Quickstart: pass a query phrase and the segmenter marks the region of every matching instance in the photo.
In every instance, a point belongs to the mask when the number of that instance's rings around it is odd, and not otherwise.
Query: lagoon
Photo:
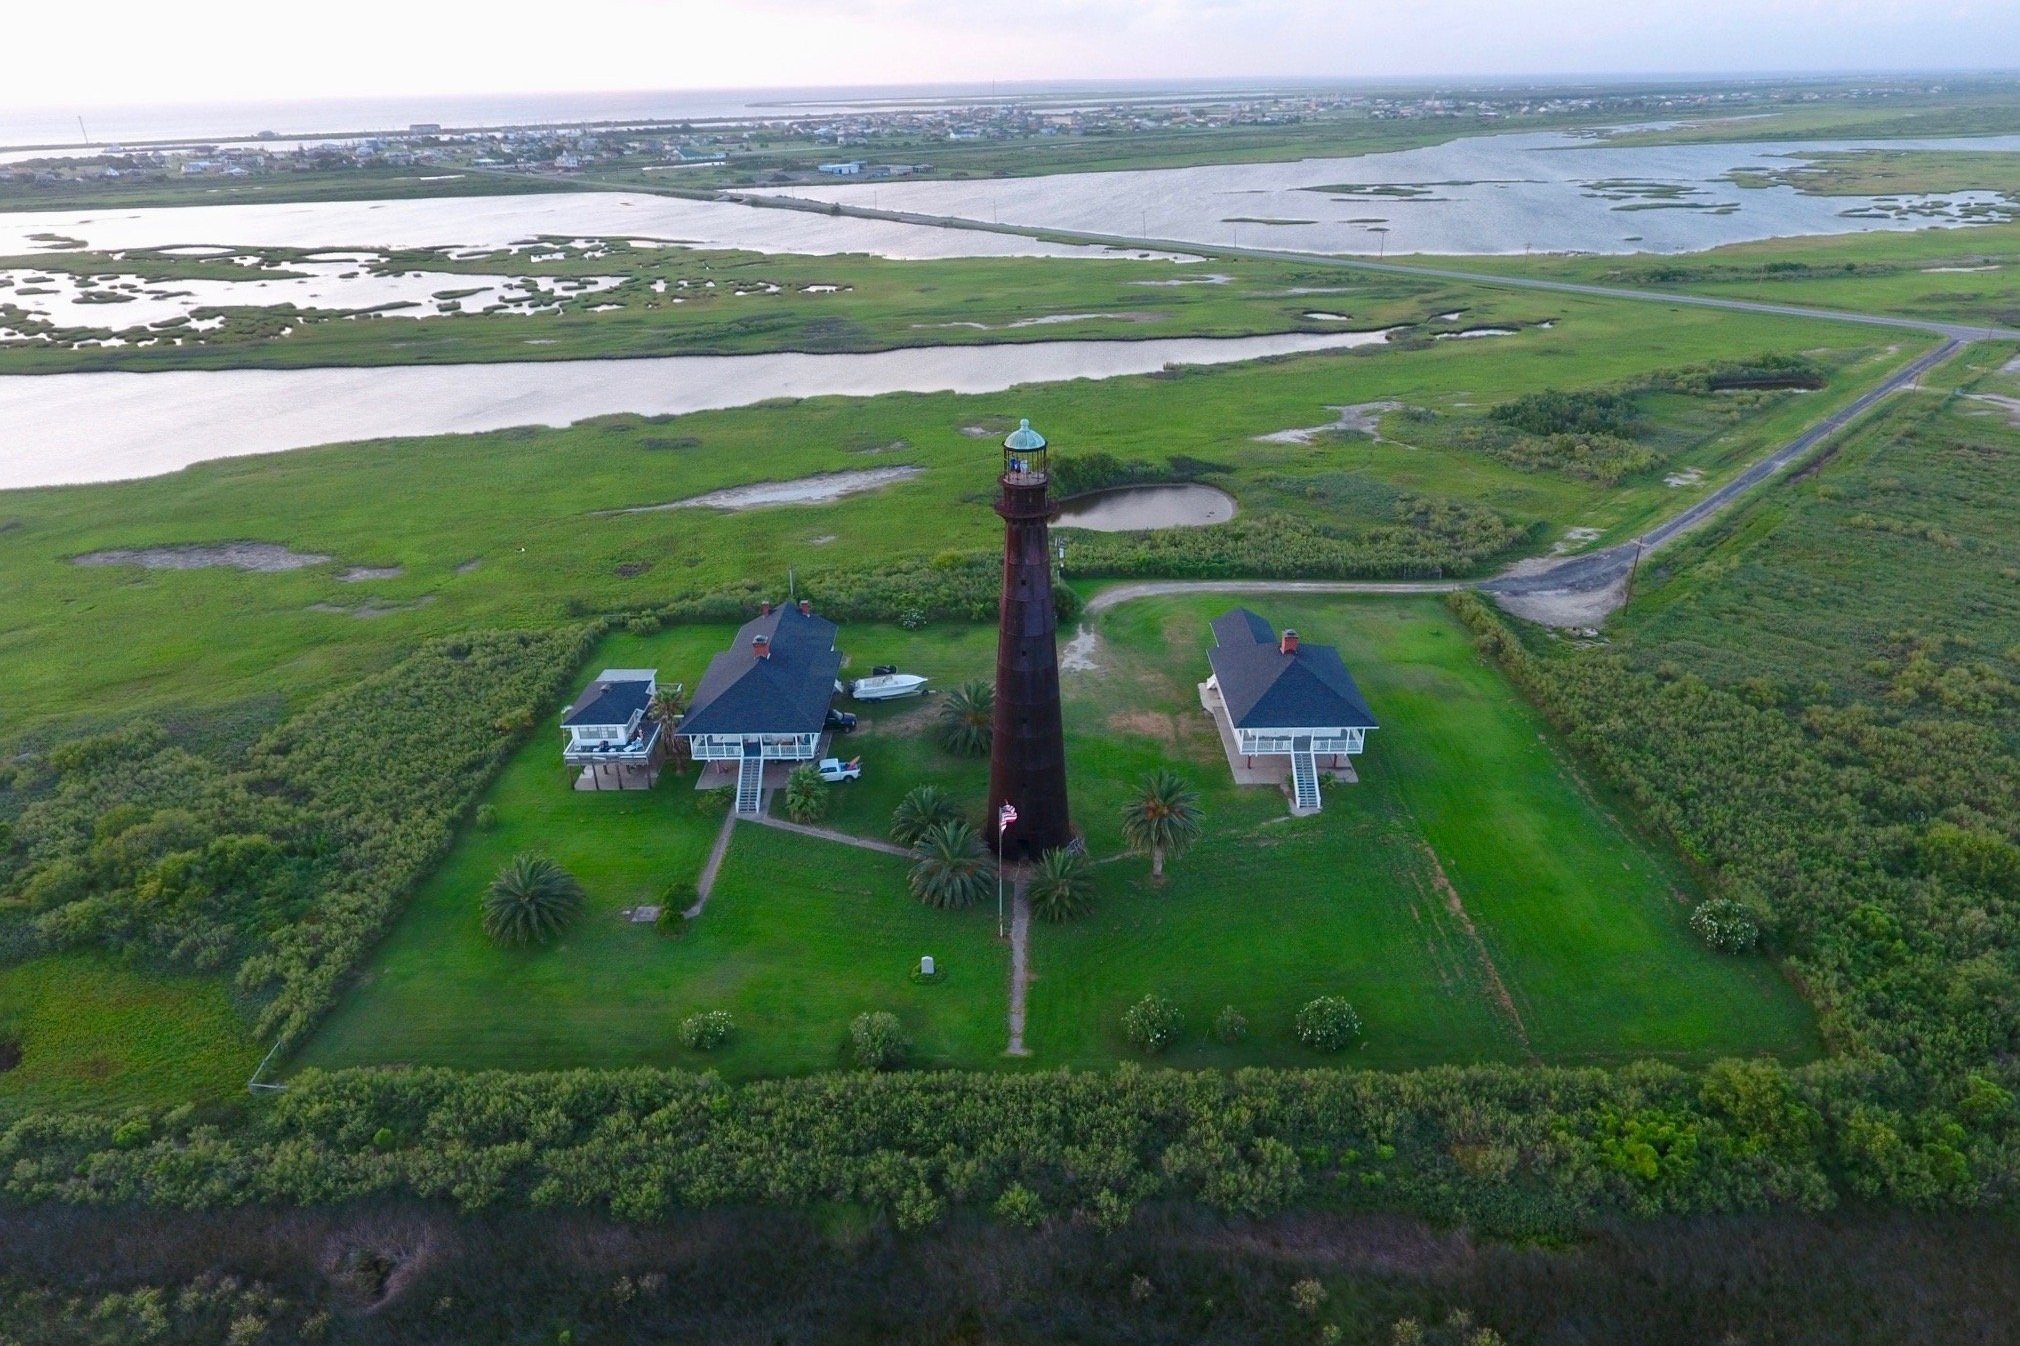
[[[871,187],[822,185],[774,189],[783,195],[867,205],[873,189],[883,210],[1174,242],[1342,254],[1501,254],[1526,252],[1679,253],[1769,237],[1926,228],[2015,217],[2020,207],[1992,191],[1884,198],[1808,195],[1786,186],[1740,187],[1728,179],[1735,171],[1786,169],[1825,152],[1867,148],[1992,151],[2020,151],[2020,136],[1911,140],[1616,146],[1592,135],[1522,133],[1466,137],[1423,148],[1350,157],[1001,179],[883,182]]]
[[[1024,384],[1153,373],[1170,365],[1232,363],[1279,355],[1339,350],[1384,342],[1383,331],[1128,341],[1084,341],[912,348],[863,354],[773,354],[398,367],[88,373],[0,377],[0,489],[118,480],[164,474],[201,461],[373,439],[487,431],[525,425],[561,426],[606,414],[670,415],[750,405],[767,399],[878,395],[893,392],[993,393]]]

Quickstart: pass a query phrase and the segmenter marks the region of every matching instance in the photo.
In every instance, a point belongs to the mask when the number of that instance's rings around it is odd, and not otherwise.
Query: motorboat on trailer
[[[855,680],[851,688],[852,696],[859,701],[879,701],[897,699],[922,694],[928,681],[924,676],[899,673],[886,673]]]

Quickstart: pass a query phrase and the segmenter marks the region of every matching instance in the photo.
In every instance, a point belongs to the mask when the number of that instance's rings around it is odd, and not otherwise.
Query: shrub
[[[528,853],[516,856],[502,868],[489,887],[482,901],[483,926],[487,934],[498,942],[518,945],[546,943],[578,916],[586,900],[579,882],[551,858]]]
[[[911,1050],[911,1043],[904,1033],[897,1017],[888,1011],[860,1013],[852,1022],[850,1028],[850,1049],[853,1060],[860,1068],[879,1071],[896,1069],[904,1064]]]
[[[1025,1228],[1035,1228],[1043,1222],[1045,1214],[1042,1202],[1036,1193],[1022,1184],[1012,1182],[1002,1193],[994,1204],[993,1210],[997,1217],[1008,1223]]]
[[[695,805],[697,812],[704,817],[720,818],[728,814],[734,802],[734,786],[724,786],[696,792]]]
[[[1295,1030],[1300,1042],[1318,1051],[1338,1052],[1354,1042],[1361,1034],[1361,1023],[1356,1012],[1346,999],[1335,996],[1321,996],[1307,1003],[1296,1015]]]
[[[1759,925],[1750,911],[1742,902],[1726,898],[1713,898],[1698,904],[1690,918],[1690,926],[1712,949],[1727,953],[1742,953],[1752,949],[1757,943],[1760,935]]]
[[[478,830],[488,832],[494,830],[498,821],[498,814],[495,806],[487,803],[478,806],[474,814],[474,823]]]
[[[707,1052],[716,1050],[728,1041],[734,1030],[734,1020],[727,1011],[715,1010],[688,1016],[679,1024],[679,1036],[683,1045],[693,1050]]]
[[[890,834],[893,840],[908,847],[916,844],[927,831],[941,824],[960,820],[962,813],[950,794],[936,786],[920,785],[910,789],[893,812]]]
[[[1235,1006],[1229,1005],[1223,1007],[1216,1016],[1212,1031],[1216,1040],[1227,1045],[1234,1045],[1244,1040],[1248,1033],[1248,1020]]]
[[[1066,848],[1054,848],[1043,853],[1029,881],[1028,895],[1033,913],[1045,920],[1058,923],[1086,915],[1094,908],[1093,867],[1084,852]]]
[[[1577,435],[1600,435],[1627,438],[1633,434],[1642,416],[1633,398],[1625,393],[1602,390],[1566,391],[1545,388],[1497,406],[1488,414],[1491,420],[1534,436]]]
[[[1123,1028],[1126,1039],[1135,1047],[1149,1054],[1160,1054],[1174,1042],[1183,1028],[1183,1015],[1177,1006],[1167,998],[1154,994],[1148,994],[1126,1010],[1123,1016]]]
[[[785,807],[787,815],[792,821],[804,824],[813,823],[826,816],[832,794],[828,783],[822,780],[816,767],[808,763],[795,768],[789,776],[785,792]]]

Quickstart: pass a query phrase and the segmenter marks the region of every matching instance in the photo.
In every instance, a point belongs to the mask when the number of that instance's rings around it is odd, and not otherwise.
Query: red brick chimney
[[[1285,655],[1293,655],[1297,653],[1300,641],[1298,633],[1293,629],[1285,629],[1282,634],[1280,646],[1280,652]]]
[[[811,616],[812,612],[811,601],[806,599],[799,600],[798,608],[802,615]]]
[[[752,642],[752,647],[755,657],[759,659],[769,659],[771,651],[771,642],[767,636],[760,634],[753,637]]]

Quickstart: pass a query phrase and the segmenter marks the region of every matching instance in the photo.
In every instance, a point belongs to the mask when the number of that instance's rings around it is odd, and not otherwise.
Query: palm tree
[[[1202,832],[1197,791],[1170,769],[1161,769],[1143,778],[1137,794],[1123,808],[1122,834],[1131,851],[1151,855],[1153,882],[1163,882],[1165,856],[1181,854]]]
[[[958,819],[934,825],[923,834],[911,849],[915,859],[908,881],[912,892],[923,903],[941,909],[965,908],[977,902],[992,888],[996,878],[995,866],[977,833],[964,821]]]
[[[692,746],[690,741],[676,734],[675,729],[685,715],[687,703],[682,691],[672,688],[662,688],[655,692],[647,708],[646,717],[659,727],[668,765],[676,775],[683,774],[692,759]]]
[[[1034,913],[1047,921],[1062,922],[1087,914],[1093,907],[1092,866],[1083,852],[1064,848],[1055,848],[1044,852],[1033,871],[1029,881],[1028,894]]]
[[[670,735],[688,709],[686,699],[681,690],[673,688],[659,688],[652,697],[647,709],[647,717],[660,726],[664,734]]]
[[[993,688],[985,682],[971,681],[950,693],[941,704],[938,738],[944,748],[958,756],[975,757],[986,755],[991,748],[994,698]]]
[[[551,858],[526,852],[513,858],[497,874],[483,898],[482,915],[484,931],[497,941],[519,945],[547,942],[579,914],[586,899],[580,883]]]
[[[829,787],[821,778],[817,769],[811,765],[803,765],[794,769],[789,775],[785,793],[785,810],[792,821],[805,824],[817,821],[826,814],[829,801]]]
[[[894,811],[889,833],[895,841],[904,846],[914,845],[931,828],[942,823],[959,820],[962,813],[953,798],[945,791],[933,785],[919,785],[908,791]]]

